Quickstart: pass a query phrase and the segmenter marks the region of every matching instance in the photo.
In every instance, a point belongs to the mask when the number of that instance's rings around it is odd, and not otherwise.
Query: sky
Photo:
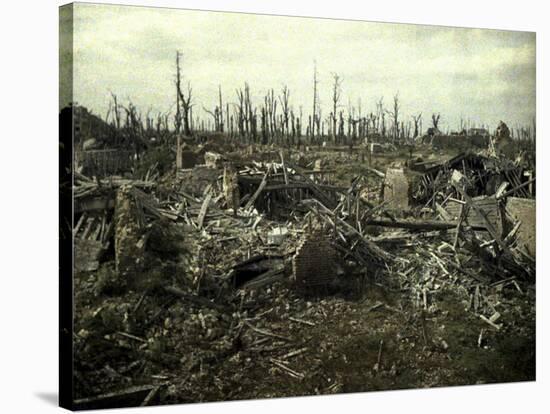
[[[129,99],[143,112],[175,112],[175,57],[177,49],[183,53],[182,75],[193,87],[195,115],[204,107],[212,110],[217,101],[218,85],[222,88],[224,102],[236,102],[236,89],[249,82],[254,103],[260,104],[267,90],[273,88],[277,95],[285,84],[290,90],[290,101],[295,113],[302,109],[305,117],[311,112],[314,62],[317,66],[322,114],[324,118],[330,113],[332,74],[337,73],[342,79],[342,109],[346,110],[350,104],[357,107],[360,100],[363,113],[376,111],[376,102],[383,97],[385,105],[391,106],[394,94],[398,93],[404,120],[410,120],[413,114],[422,113],[424,126],[428,125],[432,113],[441,113],[440,128],[458,129],[460,119],[495,128],[501,119],[511,126],[532,124],[535,114],[536,91],[535,78],[536,42],[535,33],[402,24],[276,16],[76,3],[73,17],[74,101],[104,117],[108,109],[111,90],[125,104]]]

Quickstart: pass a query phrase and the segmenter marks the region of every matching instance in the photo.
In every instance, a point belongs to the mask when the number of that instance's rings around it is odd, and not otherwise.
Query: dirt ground
[[[108,334],[87,350],[83,367],[105,364],[101,370],[83,376],[82,391],[96,390],[114,389],[136,384],[131,378],[116,372],[131,366],[133,358],[147,355],[136,368],[124,374],[138,376],[143,383],[169,383],[161,402],[192,402],[323,394],[341,392],[356,392],[535,380],[535,292],[529,288],[521,295],[511,286],[498,293],[503,310],[502,318],[509,322],[498,332],[467,310],[467,299],[450,290],[442,292],[429,310],[417,309],[409,298],[397,289],[391,289],[380,284],[368,283],[360,297],[343,287],[304,298],[285,286],[277,285],[256,294],[261,300],[251,297],[244,303],[240,317],[248,318],[255,327],[285,338],[270,337],[247,330],[238,337],[236,329],[231,329],[231,318],[215,312],[213,326],[231,331],[214,333],[211,339],[202,332],[199,323],[192,329],[185,325],[184,319],[193,318],[198,312],[175,303],[166,308],[158,323],[146,331],[144,337],[158,337],[144,348],[140,342]],[[288,366],[304,378],[296,378],[272,363],[270,359],[303,349],[303,353],[290,358]],[[76,312],[116,303],[116,298],[100,298],[80,308]],[[126,296],[118,305],[124,307],[130,298]],[[155,297],[154,301],[163,302],[169,298]],[[90,353],[96,354],[97,361],[89,359]],[[102,321],[112,326],[114,321]],[[111,373],[105,378],[104,371]]]

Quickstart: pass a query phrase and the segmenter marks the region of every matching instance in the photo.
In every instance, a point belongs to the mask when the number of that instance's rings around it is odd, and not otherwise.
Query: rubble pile
[[[488,362],[522,351],[523,368],[500,365],[489,369],[479,380],[489,382],[508,376],[515,381],[528,377],[525,368],[534,356],[529,339],[534,331],[534,286],[535,278],[533,169],[518,160],[464,153],[439,163],[411,162],[393,165],[384,172],[380,166],[341,165],[345,156],[353,163],[365,163],[358,154],[341,153],[320,159],[319,153],[265,150],[260,156],[242,151],[237,155],[217,153],[213,147],[185,148],[185,162],[164,178],[150,170],[145,179],[89,178],[78,174],[75,186],[76,221],[75,330],[75,352],[77,407],[113,406],[131,400],[133,405],[331,393],[377,389],[468,383],[468,377],[483,356]],[[517,339],[511,347],[506,338],[512,334]],[[196,164],[202,151],[205,164]],[[346,374],[350,365],[358,369]]]

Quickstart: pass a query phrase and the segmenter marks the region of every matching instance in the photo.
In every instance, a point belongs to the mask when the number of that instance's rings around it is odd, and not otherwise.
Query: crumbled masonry
[[[312,286],[327,285],[336,277],[335,266],[335,253],[328,240],[323,234],[312,233],[306,234],[304,238],[298,245],[292,261],[293,271],[293,276],[298,289],[306,290]]]
[[[74,188],[75,210],[73,235],[75,242],[75,398],[82,408],[114,406],[327,394],[342,392],[530,380],[534,379],[536,195],[534,158],[524,149],[511,153],[504,123],[492,136],[479,133],[486,148],[463,151],[459,145],[447,145],[439,130],[418,139],[414,145],[366,143],[354,148],[326,145],[294,147],[239,143],[223,135],[206,136],[196,141],[184,136],[185,144],[156,152],[152,161],[145,153],[130,170],[110,174],[76,172]]]
[[[115,268],[120,278],[125,279],[135,277],[142,271],[142,257],[144,252],[145,244],[143,236],[144,232],[145,223],[134,188],[128,185],[124,185],[118,189],[116,197],[115,216],[115,233],[114,237],[115,259]]]

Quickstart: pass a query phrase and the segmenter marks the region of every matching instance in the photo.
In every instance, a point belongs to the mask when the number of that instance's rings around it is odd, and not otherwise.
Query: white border
[[[57,390],[57,186],[57,170],[58,6],[64,2],[48,1],[13,1],[2,5],[1,26],[2,51],[0,101],[2,118],[0,157],[2,191],[0,231],[3,243],[0,258],[0,327],[0,374],[1,384],[0,413],[59,411],[54,401]],[[433,1],[405,1],[361,2],[349,0],[322,3],[292,0],[246,1],[200,0],[170,1],[120,0],[117,4],[158,6],[336,18],[537,31],[537,60],[538,204],[538,234],[537,383],[446,388],[427,390],[382,392],[347,395],[162,407],[162,412],[181,412],[206,413],[223,411],[227,413],[290,412],[352,412],[461,413],[496,412],[501,413],[542,412],[548,400],[548,359],[544,353],[544,344],[549,343],[542,321],[548,321],[545,301],[549,294],[545,280],[548,260],[543,253],[546,244],[542,236],[546,221],[543,214],[548,204],[548,193],[542,185],[548,176],[548,163],[543,160],[548,154],[548,145],[542,137],[545,131],[544,104],[549,90],[543,79],[548,52],[545,42],[548,32],[548,15],[542,2],[522,0],[510,3],[463,0],[451,2]],[[125,409],[125,413],[138,412],[138,409]]]

